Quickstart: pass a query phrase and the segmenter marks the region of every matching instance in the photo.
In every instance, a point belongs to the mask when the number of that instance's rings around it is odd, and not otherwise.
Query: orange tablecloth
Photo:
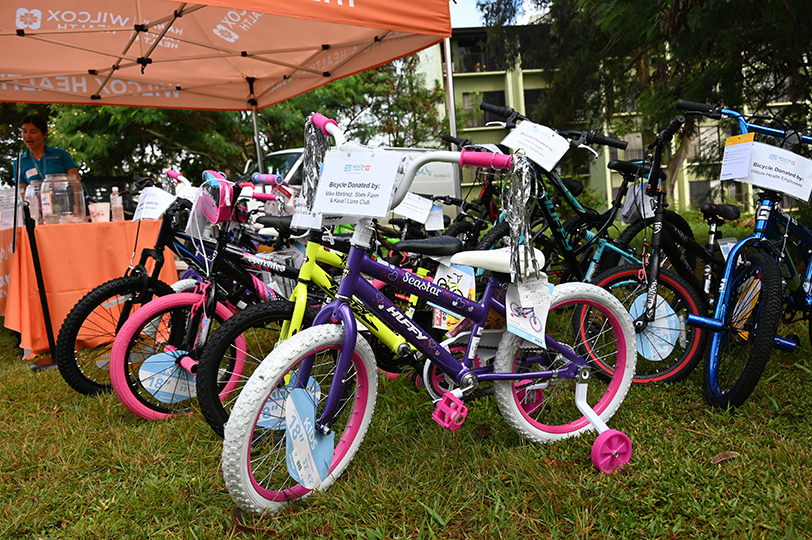
[[[0,316],[4,315],[6,307],[8,291],[8,286],[11,268],[13,228],[0,229]]]
[[[56,339],[63,320],[76,303],[89,291],[108,280],[123,276],[131,261],[138,223],[126,222],[66,224],[37,226],[35,232],[53,331]],[[46,352],[49,348],[29,241],[25,228],[18,230],[17,253],[11,258],[5,310],[5,326],[22,334],[20,347],[31,349],[36,353]],[[160,222],[142,220],[133,264],[137,264],[142,247],[153,247],[159,231]],[[172,252],[167,249],[165,253],[166,261],[160,275],[161,279],[170,284],[178,279]],[[11,234],[10,230],[0,232],[0,272],[2,272],[2,249],[6,249],[6,240],[10,244]]]

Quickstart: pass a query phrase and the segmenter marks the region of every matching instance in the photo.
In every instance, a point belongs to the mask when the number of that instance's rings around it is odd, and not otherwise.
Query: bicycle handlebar
[[[256,184],[276,185],[280,185],[284,184],[284,179],[282,175],[276,174],[266,174],[254,173],[251,178],[252,182]]]
[[[328,131],[328,126],[332,125],[339,126],[335,120],[327,118],[327,117],[319,113],[312,113],[311,120],[316,126],[320,128],[325,135],[330,136],[333,134]]]
[[[425,165],[432,162],[438,162],[457,163],[461,165],[470,165],[485,168],[510,168],[512,164],[512,156],[487,152],[474,152],[463,149],[459,152],[447,151],[437,151],[427,152],[418,156],[405,164],[404,175],[396,191],[390,208],[395,208],[402,201],[409,189],[418,171]],[[313,113],[310,118],[313,123],[319,127],[326,133],[332,136],[338,146],[346,144],[350,145],[345,139],[344,134],[334,120],[330,120],[318,113]]]
[[[628,146],[628,142],[615,139],[592,130],[586,131],[568,130],[570,131],[558,131],[559,133],[564,134],[574,139],[581,138],[588,144],[597,144],[625,150]],[[525,116],[520,114],[510,107],[497,106],[484,102],[480,103],[480,109],[500,116],[507,119],[509,123],[516,120],[530,120]],[[506,125],[506,127],[514,127],[511,125]]]
[[[469,146],[472,143],[468,139],[456,137],[449,135],[445,134],[440,137],[444,141],[454,144],[459,147],[462,148]]]
[[[166,175],[174,180],[183,184],[187,187],[191,187],[191,183],[182,174],[171,169],[167,169],[165,172]]]
[[[616,139],[613,138],[594,131],[588,131],[586,138],[587,143],[593,143],[625,150],[628,146],[628,142]]]
[[[664,142],[669,142],[686,121],[685,117],[682,115],[678,115],[671,123],[668,127],[659,134],[659,138]]]
[[[253,192],[251,195],[254,199],[262,201],[274,201],[278,199],[277,194],[273,193]]]
[[[647,146],[647,150],[651,150],[657,147],[661,147],[665,144],[671,141],[674,135],[682,126],[685,123],[686,119],[683,115],[678,115],[664,130],[659,133],[652,143]]]
[[[512,155],[506,154],[500,154],[488,152],[475,152],[467,150],[464,147],[460,152],[460,158],[459,162],[462,167],[468,165],[478,167],[496,169],[507,169],[511,168],[512,162]]]
[[[676,108],[680,110],[699,112],[708,113],[713,112],[720,107],[716,105],[712,105],[705,103],[694,102],[687,100],[679,99],[676,104]]]
[[[481,110],[492,113],[507,119],[529,120],[527,117],[517,112],[510,107],[497,106],[489,103],[483,102],[479,105]]]

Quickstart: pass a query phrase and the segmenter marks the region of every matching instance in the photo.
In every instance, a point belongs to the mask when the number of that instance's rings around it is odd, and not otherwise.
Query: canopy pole
[[[450,134],[455,137],[457,136],[455,101],[452,61],[451,56],[451,45],[450,38],[446,37],[444,40],[444,52],[446,68],[446,78],[448,98],[447,101],[447,109],[448,113]]]
[[[261,175],[265,172],[264,168],[262,151],[259,137],[257,100],[254,95],[254,86],[255,78],[251,77],[247,77],[246,79],[249,85],[249,97],[248,102],[252,108],[252,116],[254,131],[254,138],[257,155],[258,171]]]
[[[452,137],[457,137],[455,98],[453,78],[453,69],[451,55],[451,45],[450,38],[446,37],[444,40],[444,51],[446,70],[447,99],[446,103],[449,122],[449,131]],[[455,196],[459,198],[462,192],[461,186],[462,178],[461,169],[459,165],[454,165],[455,183]],[[452,144],[452,150],[457,146]]]
[[[13,230],[12,253],[16,253],[17,241],[18,210],[18,208],[21,202],[19,196],[21,172],[21,163],[23,151],[19,151],[16,166],[16,173],[14,191],[15,197],[13,217]]]

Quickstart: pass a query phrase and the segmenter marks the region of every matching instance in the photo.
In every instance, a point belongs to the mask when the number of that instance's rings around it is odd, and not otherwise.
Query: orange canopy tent
[[[34,2],[1,2],[0,12],[0,101],[108,105],[183,109],[250,110],[266,107],[330,82],[422,50],[452,34],[448,0],[222,0],[208,0],[201,5],[158,0],[38,0]],[[262,154],[257,147],[260,166]]]
[[[253,99],[260,109],[333,81],[424,49],[451,34],[448,0],[249,0],[207,0],[204,6],[159,0],[39,0],[34,3],[1,3],[0,8],[0,101],[86,104],[195,109],[249,110]],[[248,81],[253,81],[253,96]]]

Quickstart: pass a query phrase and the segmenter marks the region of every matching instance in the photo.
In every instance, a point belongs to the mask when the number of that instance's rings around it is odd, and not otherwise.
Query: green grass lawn
[[[262,519],[237,514],[219,473],[221,443],[198,414],[157,423],[133,417],[112,394],[88,398],[71,391],[56,371],[33,374],[19,359],[9,332],[0,329],[0,476],[0,539],[306,538],[812,538],[812,430],[807,416],[812,406],[812,364],[806,331],[801,353],[774,355],[752,398],[735,415],[709,408],[701,396],[701,370],[682,383],[669,386],[634,387],[610,426],[628,433],[635,447],[632,461],[622,472],[607,476],[594,469],[589,456],[594,435],[543,446],[526,443],[507,428],[490,399],[473,404],[468,419],[458,433],[444,430],[431,420],[432,407],[425,393],[402,379],[382,383],[376,414],[366,439],[352,464],[331,490],[295,504],[278,515]],[[731,457],[716,464],[713,458],[727,452]]]

